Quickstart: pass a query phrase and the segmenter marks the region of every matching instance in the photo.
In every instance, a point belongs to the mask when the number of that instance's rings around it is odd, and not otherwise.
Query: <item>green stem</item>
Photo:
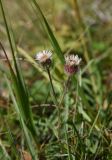
[[[65,84],[64,92],[61,98],[59,105],[61,108],[62,103],[67,92],[68,87],[70,80],[71,77],[69,76]]]
[[[46,69],[48,74],[51,86],[54,99],[55,103],[56,107],[57,105],[58,118],[58,128],[59,126],[58,130],[59,128],[58,135],[58,139],[60,136],[60,131],[61,119],[60,110],[60,106],[58,104],[56,97],[55,89],[54,88],[51,75],[49,68],[47,67]]]
[[[68,158],[70,160],[72,160],[71,155],[69,144],[68,133],[67,134],[68,130],[68,125],[66,123],[65,128],[66,133],[65,131],[66,137],[67,146]]]
[[[53,96],[54,96],[56,105],[57,105],[56,93],[55,92],[52,80],[51,74],[49,68],[45,68],[47,69],[47,71],[49,78],[52,90]]]
[[[68,159],[68,160],[72,160],[70,147],[69,144],[68,129],[68,124],[66,124],[69,118],[69,94],[68,96],[67,91],[69,86],[70,80],[71,77],[69,76],[65,84],[64,92],[61,99],[60,104],[60,108],[61,106],[61,105],[65,97],[65,104],[64,109],[66,109],[65,112],[65,117],[64,115],[65,119],[64,121],[66,122],[64,122],[65,128],[65,136],[67,145]]]

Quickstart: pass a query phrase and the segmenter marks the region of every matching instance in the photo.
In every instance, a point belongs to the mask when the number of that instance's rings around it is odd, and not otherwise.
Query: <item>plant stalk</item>
[[[61,119],[60,110],[60,106],[58,104],[55,91],[54,86],[52,81],[51,72],[50,74],[50,69],[47,67],[46,69],[48,74],[51,86],[54,99],[56,107],[57,105],[58,118],[58,128],[59,126],[58,130],[59,128],[58,135],[59,140],[60,138],[59,139],[60,135],[60,131]]]

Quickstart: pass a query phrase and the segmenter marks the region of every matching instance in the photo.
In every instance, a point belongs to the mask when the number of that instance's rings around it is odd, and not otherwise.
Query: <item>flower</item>
[[[37,53],[35,59],[40,63],[45,66],[49,66],[51,64],[52,52],[48,50],[42,50],[44,51],[39,51],[41,52]]]
[[[36,54],[36,60],[37,60],[41,63],[46,62],[46,60],[51,59],[52,53],[52,52],[48,50],[44,50]]]
[[[65,72],[69,75],[71,75],[77,72],[79,67],[78,67],[82,59],[77,56],[79,55],[72,55],[74,54],[65,56],[65,63],[66,61],[64,68],[65,68]]]

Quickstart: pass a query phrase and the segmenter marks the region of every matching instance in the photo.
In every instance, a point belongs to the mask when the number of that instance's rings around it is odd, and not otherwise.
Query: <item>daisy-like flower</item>
[[[44,51],[39,51],[41,52],[37,53],[35,59],[44,66],[50,66],[51,62],[52,54],[52,52],[48,50],[42,50]]]
[[[77,72],[79,67],[78,67],[82,59],[77,56],[79,55],[68,55],[66,56],[65,57],[65,63],[66,61],[64,68],[65,68],[65,72],[69,75],[71,75]]]

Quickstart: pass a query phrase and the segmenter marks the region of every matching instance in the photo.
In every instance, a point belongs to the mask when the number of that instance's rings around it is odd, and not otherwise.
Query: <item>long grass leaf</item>
[[[45,28],[47,32],[49,38],[54,49],[62,64],[64,64],[65,60],[64,61],[64,56],[58,43],[54,35],[52,30],[49,25],[44,15],[37,2],[35,1],[37,0],[32,0],[32,1],[39,12],[41,16],[45,26]]]
[[[23,129],[26,140],[28,147],[33,159],[36,160],[38,159],[36,157],[38,156],[35,152],[33,145],[31,141],[31,139],[29,135],[29,131],[28,131],[23,119],[23,118],[19,109],[18,110],[19,107],[16,100],[14,95],[13,92],[12,87],[11,89],[10,83],[7,77],[5,76],[6,81],[10,92],[11,97],[15,107],[17,113],[19,118],[22,129]]]
[[[6,160],[11,160],[11,158],[7,152],[0,138],[0,152],[1,150],[0,155],[0,159],[6,158],[4,159]]]
[[[19,67],[15,57],[15,51],[16,45],[13,37],[13,42],[11,37],[12,33],[11,35],[8,24],[5,13],[4,8],[2,2],[2,0],[0,0],[0,4],[1,8],[4,21],[6,29],[7,34],[11,49],[12,53],[12,55],[14,62],[15,69],[16,73],[14,72],[12,68],[9,59],[8,61],[8,57],[6,53],[7,52],[4,52],[8,63],[9,65],[10,70],[12,79],[14,86],[15,93],[16,95],[17,100],[18,98],[19,108],[24,118],[24,119],[28,125],[29,128],[33,135],[36,137],[36,131],[35,126],[33,120],[32,114],[29,102],[28,92],[24,82],[20,68],[20,65]],[[3,47],[2,48],[3,50]],[[37,141],[37,138],[36,139]]]

